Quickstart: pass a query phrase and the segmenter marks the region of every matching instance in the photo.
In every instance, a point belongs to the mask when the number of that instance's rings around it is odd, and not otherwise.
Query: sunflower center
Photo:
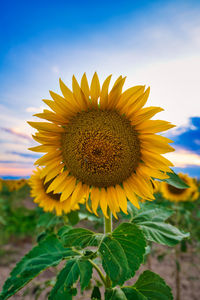
[[[48,188],[55,178],[52,179],[44,184],[44,189],[46,193],[49,197],[57,201],[60,201],[60,198],[61,194],[57,193],[55,194],[52,192],[47,193],[48,192],[46,192]]]
[[[125,180],[135,171],[140,160],[140,142],[137,133],[126,118],[115,111],[91,110],[78,113],[75,117],[71,119],[69,123],[66,127],[65,132],[62,137],[62,145],[63,159],[67,168],[74,177],[86,184],[101,187],[105,187],[122,183]]]
[[[187,189],[180,189],[175,187],[171,185],[167,185],[167,187],[170,193],[174,194],[179,195],[183,193],[185,193],[183,192]]]

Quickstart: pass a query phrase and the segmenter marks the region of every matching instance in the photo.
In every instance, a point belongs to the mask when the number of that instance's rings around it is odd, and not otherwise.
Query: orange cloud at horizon
[[[1,163],[0,166],[0,176],[21,176],[23,177],[30,176],[32,172],[33,168],[33,167],[28,166],[26,167],[17,165],[19,164],[15,164],[9,165],[9,166],[3,163]]]

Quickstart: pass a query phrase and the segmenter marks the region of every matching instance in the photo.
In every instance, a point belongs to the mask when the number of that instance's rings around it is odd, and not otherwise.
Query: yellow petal
[[[119,207],[117,203],[116,195],[114,194],[113,187],[108,187],[106,193],[108,206],[109,206],[112,213],[117,220],[118,218],[116,214],[116,212],[120,211],[119,210]]]
[[[159,107],[146,107],[148,108],[144,108],[140,110],[141,111],[135,113],[133,117],[131,119],[131,124],[135,126],[135,125],[140,124],[140,123],[145,121],[146,120],[151,118],[157,113],[163,111],[163,109]]]
[[[45,178],[44,183],[48,182],[49,181],[55,177],[59,174],[63,167],[63,165],[58,165],[58,166],[48,173],[48,174]]]
[[[73,176],[69,176],[66,180],[66,183],[63,189],[63,191],[61,195],[60,201],[62,202],[64,201],[71,195],[75,188],[76,180]]]
[[[92,80],[91,84],[90,91],[92,106],[94,107],[98,107],[98,99],[100,95],[100,85],[98,76],[96,72],[95,72],[93,77]]]
[[[63,95],[65,98],[66,99],[69,101],[71,107],[72,105],[73,109],[77,111],[80,107],[76,100],[74,98],[72,91],[63,83],[61,79],[59,79],[60,87],[61,90]]]
[[[110,82],[112,75],[109,75],[104,82],[102,86],[102,87],[100,95],[100,106],[102,109],[106,109],[108,104],[108,90]]]
[[[122,93],[118,102],[116,105],[116,107],[123,111],[129,111],[129,110],[138,98],[143,94],[145,87],[146,86],[135,86],[128,89]]]
[[[121,186],[117,185],[115,186],[116,192],[116,194],[118,198],[118,202],[120,207],[125,214],[129,214],[127,212],[127,201],[126,196],[123,189],[122,190]]]
[[[108,96],[108,109],[116,107],[117,104],[120,98],[122,91],[123,86],[126,79],[126,77],[125,77],[121,79],[120,79],[118,83],[115,85],[114,86],[110,92]]]
[[[92,212],[91,208],[90,208],[88,203],[90,191],[90,187],[86,185],[85,199],[86,201],[86,208],[91,214]]]
[[[143,150],[141,152],[142,156],[141,158],[147,166],[152,167],[154,169],[156,169],[161,170],[166,172],[170,172],[170,168],[167,166],[173,166],[173,165],[170,161],[158,154],[156,154]]]
[[[49,91],[51,96],[54,100],[56,105],[60,107],[60,108],[65,114],[70,116],[70,115],[74,114],[77,110],[74,106],[73,108],[73,104],[69,103],[69,101],[68,101],[64,98],[52,91]]]
[[[84,95],[74,75],[73,74],[72,81],[72,87],[74,96],[77,101],[80,105],[82,109],[87,109],[87,103]]]
[[[27,122],[29,125],[36,129],[50,132],[64,132],[64,129],[63,128],[51,123],[43,122]]]
[[[42,145],[29,148],[28,149],[35,152],[44,152],[42,153],[46,152],[55,151],[58,149],[59,149],[60,145],[54,145],[54,146],[50,144],[51,145],[47,144],[46,145]]]
[[[45,111],[42,113],[35,114],[33,115],[39,118],[44,119],[45,119],[51,122],[58,124],[67,124],[68,122],[68,120],[60,115],[58,115],[54,113],[47,110],[43,110]]]
[[[130,202],[137,208],[139,209],[140,208],[138,200],[134,193],[134,191],[128,183],[126,180],[124,183],[123,181],[123,185],[125,193]]]
[[[78,202],[82,199],[83,195],[82,183],[80,181],[76,186],[72,194],[71,203],[71,205],[72,207],[78,203],[76,202]]]
[[[108,207],[107,203],[106,194],[105,188],[101,188],[100,199],[100,206],[103,213],[106,218],[108,218],[107,209],[107,205]]]
[[[147,175],[154,178],[159,179],[166,179],[170,177],[167,174],[156,169],[153,169],[148,167],[143,164],[140,164],[138,167],[138,168],[142,174],[146,175],[147,177]]]
[[[57,136],[55,137],[49,137],[51,136],[45,137],[41,136],[36,133],[35,135],[32,135],[33,139],[39,143],[41,144],[45,144],[56,145],[54,144],[59,142],[59,140]]]
[[[91,201],[92,209],[94,213],[94,214],[98,216],[97,211],[98,206],[100,198],[100,193],[99,188],[95,187],[92,187],[91,192]]]
[[[159,120],[147,120],[141,123],[136,125],[135,129],[138,131],[140,131],[146,133],[157,133],[163,131],[165,131],[174,127],[176,126],[170,123],[170,122]]]
[[[142,186],[142,182],[140,182],[137,176],[138,175],[132,174],[131,177],[126,180],[127,183],[130,187],[131,185],[132,190],[135,193],[140,197],[143,198],[148,198],[152,196],[152,195],[149,191],[145,192]],[[123,184],[124,186],[124,183]]]
[[[55,162],[54,162],[41,170],[40,177],[40,178],[44,178],[47,174],[57,167],[58,165],[57,161]]]
[[[55,152],[55,151],[50,153],[48,153],[44,155],[40,158],[37,160],[35,160],[37,161],[33,164],[42,166],[45,165],[43,166],[48,166],[50,164],[55,162],[56,160],[58,165],[62,159],[61,154],[60,156],[60,151]]]
[[[149,96],[150,91],[150,87],[148,87],[146,91],[139,97],[137,99],[134,103],[130,108],[128,112],[127,113],[128,117],[131,117],[146,104],[147,100]]]
[[[86,75],[86,73],[84,73],[81,80],[81,88],[86,98],[89,101],[90,92],[89,89],[88,81]]]
[[[69,171],[64,171],[64,172],[58,175],[49,186],[47,190],[47,193],[51,193],[50,192],[55,190],[57,188],[61,186],[61,184],[65,183],[68,175],[69,173]],[[61,191],[60,189],[59,193]]]

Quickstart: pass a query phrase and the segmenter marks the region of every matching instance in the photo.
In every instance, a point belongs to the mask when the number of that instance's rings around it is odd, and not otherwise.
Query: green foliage
[[[40,213],[37,223],[37,228],[44,228],[45,230],[53,227],[60,224],[64,224],[63,223],[62,217],[59,217],[54,214],[49,212],[45,213],[44,213],[41,208]]]
[[[185,238],[187,238],[190,236],[189,233],[185,233],[181,231],[177,228],[171,225],[163,222],[171,216],[173,212],[169,209],[158,207],[157,205],[145,204],[138,212],[136,216],[132,218],[132,222],[137,225],[143,232],[147,240],[161,244],[171,246],[175,245]]]
[[[91,296],[91,299],[94,300],[101,300],[101,295],[100,290],[98,286],[94,286]]]
[[[98,241],[98,235],[92,231],[82,228],[77,228],[69,230],[69,228],[70,227],[66,226],[62,228],[62,232],[59,233],[64,246],[66,247],[70,247],[75,246],[79,248],[84,248],[90,246],[97,246],[98,244],[97,239]],[[101,233],[100,236],[102,236]]]
[[[34,210],[27,209],[22,203],[22,199],[18,198],[12,198],[8,195],[4,193],[0,199],[0,245],[6,243],[12,238],[18,239],[20,238],[29,237],[33,236],[36,228],[36,224],[37,212]]]
[[[189,187],[177,174],[172,171],[172,173],[167,172],[167,175],[170,177],[164,180],[161,181],[164,181],[173,186],[180,189],[184,189]]]
[[[0,299],[4,300],[10,297],[36,276],[42,271],[47,268],[51,266],[55,266],[60,263],[61,260],[65,258],[77,255],[75,252],[68,248],[64,248],[60,242],[55,235],[51,235],[44,240],[35,247],[26,255],[22,259],[16,266],[11,273],[10,276],[5,283],[3,287],[2,293],[0,295]]]
[[[172,300],[173,298],[171,291],[171,290],[160,276],[152,272],[147,270],[142,273],[136,283],[132,286],[125,286],[121,288],[115,288],[111,290],[107,290],[105,296],[105,300],[160,300]]]
[[[71,291],[73,291],[73,285],[78,279],[80,275],[80,280],[81,290],[84,290],[88,285],[90,281],[92,274],[92,264],[87,260],[83,257],[79,256],[80,257],[76,257],[69,260],[66,265],[58,275],[56,283],[49,296],[49,300],[61,299],[65,299],[64,297],[62,298],[61,296],[65,295],[66,298],[66,293],[71,294]]]
[[[102,259],[102,264],[105,271],[112,281],[113,285],[123,284],[127,279],[131,278],[139,267],[143,260],[143,255],[144,257],[146,243],[143,235],[140,229],[133,224],[127,223],[123,223],[118,226],[113,232],[112,234],[105,235],[101,242],[99,249]]]
[[[68,219],[70,224],[73,226],[77,224],[79,221],[80,220],[78,211],[71,211],[67,216]]]

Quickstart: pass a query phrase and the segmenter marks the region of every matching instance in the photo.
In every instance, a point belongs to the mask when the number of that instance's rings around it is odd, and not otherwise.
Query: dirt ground
[[[200,254],[196,254],[192,248],[189,248],[187,253],[182,253],[180,257],[181,266],[180,281],[181,282],[180,289],[180,300],[200,300]],[[137,279],[138,275],[146,269],[150,269],[163,277],[169,286],[172,287],[174,298],[176,300],[175,270],[175,252],[173,248],[170,252],[168,248],[162,246],[154,245],[153,248],[153,253],[146,264],[141,267],[139,273],[138,271],[134,279],[127,282],[127,284],[132,284]],[[22,256],[30,250],[32,246],[30,241],[25,240],[18,244],[12,244],[6,245],[4,249],[6,254],[2,255],[0,258],[0,289],[17,261],[19,261]],[[44,300],[48,298],[47,294],[50,288],[44,290],[37,299],[36,295],[37,285],[40,284],[46,280],[51,279],[55,274],[54,269],[50,268],[37,277],[24,288],[11,298],[11,300]],[[75,297],[76,300],[85,300],[90,299],[91,291],[85,291],[83,296],[80,294]],[[162,261],[157,259],[158,256],[163,257]],[[98,278],[97,274],[93,275]],[[162,256],[164,252],[166,255]]]

